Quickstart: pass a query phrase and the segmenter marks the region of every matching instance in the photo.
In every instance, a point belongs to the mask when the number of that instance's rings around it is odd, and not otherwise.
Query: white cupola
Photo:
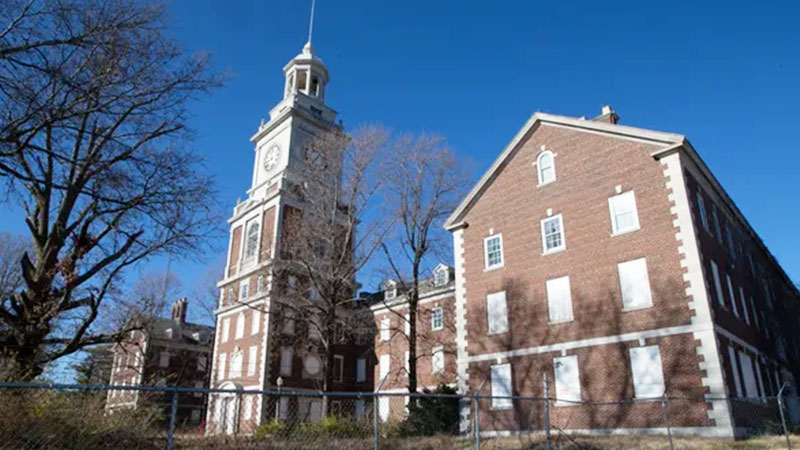
[[[329,80],[329,76],[328,71],[322,60],[315,55],[313,47],[310,41],[304,45],[301,53],[294,57],[283,69],[285,74],[286,79],[284,95],[284,99],[296,93],[302,93],[324,104],[325,88]]]

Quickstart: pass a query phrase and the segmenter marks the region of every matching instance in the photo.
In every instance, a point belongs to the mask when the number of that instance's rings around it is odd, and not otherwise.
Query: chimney
[[[608,105],[602,107],[601,115],[598,116],[592,119],[593,121],[604,122],[612,124],[617,124],[619,120],[619,117],[613,109]]]
[[[187,299],[185,297],[178,300],[173,304],[171,312],[171,316],[172,320],[180,324],[184,324],[186,320],[186,316],[188,303]]]

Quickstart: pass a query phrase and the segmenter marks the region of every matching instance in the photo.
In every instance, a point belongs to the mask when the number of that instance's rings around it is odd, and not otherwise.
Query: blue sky
[[[332,74],[326,100],[350,128],[365,122],[380,122],[398,131],[429,131],[445,134],[458,154],[475,161],[482,173],[532,113],[536,110],[575,116],[594,116],[608,103],[620,114],[623,124],[686,134],[792,278],[800,281],[800,245],[795,233],[800,227],[800,201],[797,194],[800,159],[796,136],[800,72],[800,8],[797,2],[635,2],[428,1],[318,0],[313,44]],[[176,37],[192,49],[210,50],[217,68],[233,74],[227,86],[193,107],[197,151],[204,156],[218,181],[223,203],[232,207],[249,186],[254,152],[249,139],[260,121],[281,98],[283,83],[282,66],[298,53],[306,40],[310,0],[234,1],[175,1],[171,7]],[[187,288],[223,259],[227,238],[219,241],[220,253],[202,262],[173,262],[172,268],[182,277]],[[0,212],[6,230],[24,230],[19,213]],[[150,268],[162,268],[165,262],[157,260]]]

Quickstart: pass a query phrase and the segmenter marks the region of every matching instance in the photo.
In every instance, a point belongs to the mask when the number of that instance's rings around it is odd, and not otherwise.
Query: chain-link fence
[[[746,439],[757,448],[800,448],[800,441],[789,441],[792,428],[782,402],[777,398],[751,399],[723,399],[670,397],[604,402],[572,401],[552,398],[471,396],[449,394],[365,393],[324,393],[292,390],[229,390],[169,387],[51,385],[0,383],[0,449],[24,450],[77,449],[189,449],[193,450],[254,449],[474,449],[676,449],[731,448],[735,445],[729,434],[723,436],[709,413],[720,401],[727,407],[737,439]]]

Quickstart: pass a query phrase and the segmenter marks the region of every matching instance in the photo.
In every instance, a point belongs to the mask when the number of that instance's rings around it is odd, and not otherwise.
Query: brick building
[[[710,399],[728,397],[762,398],[775,395],[783,382],[793,382],[797,374],[800,294],[685,136],[619,125],[617,115],[608,107],[594,120],[534,113],[445,224],[454,238],[456,335],[459,392],[473,392],[485,379],[492,395],[542,396],[544,373],[559,400],[594,401],[660,397],[664,394],[708,399],[675,407],[670,416],[673,432],[721,436],[747,433],[747,419],[735,402]],[[640,403],[598,412],[563,402],[551,410],[554,427],[603,433],[621,429],[633,432],[663,432],[663,417],[660,403]],[[511,433],[542,425],[543,413],[534,403],[496,399],[482,401],[481,429],[491,434]],[[792,419],[798,420],[798,400],[793,393],[790,407]]]
[[[284,67],[285,85],[282,99],[270,112],[269,122],[262,122],[250,140],[254,145],[254,160],[252,182],[247,199],[237,204],[230,220],[230,240],[224,277],[217,285],[220,289],[219,307],[215,310],[217,327],[213,359],[212,386],[223,389],[264,390],[278,387],[280,378],[284,390],[299,392],[319,392],[324,369],[323,348],[308,317],[291,317],[286,298],[303,296],[304,301],[314,300],[315,293],[310,283],[282,268],[291,264],[284,240],[287,224],[304,206],[304,201],[295,194],[299,185],[303,183],[307,149],[310,143],[337,129],[335,111],[325,104],[325,92],[329,78],[328,70],[309,43]],[[209,405],[208,420],[210,433],[249,433],[273,415],[288,419],[317,420],[322,417],[322,400],[310,397],[281,397],[278,406],[268,396],[225,394],[213,394]],[[373,355],[369,341],[344,339],[334,345],[333,391],[372,391],[372,365],[363,363]],[[344,407],[355,408],[354,413],[364,412],[358,405],[335,402],[331,406],[334,412]]]
[[[417,356],[416,360],[418,387],[418,392],[435,389],[442,384],[456,388],[455,304],[454,268],[440,263],[433,271],[431,277],[421,280],[417,316]],[[390,280],[385,283],[383,292],[378,293],[371,307],[375,322],[375,356],[377,364],[374,376],[374,384],[384,393],[399,393],[408,392],[409,356],[409,331],[408,298],[398,287],[398,282]],[[380,397],[379,410],[383,421],[404,417],[408,397],[388,397]]]
[[[142,329],[131,332],[129,338],[113,345],[113,362],[109,383],[118,386],[173,386],[207,388],[209,383],[213,327],[185,322],[188,301],[184,298],[174,302],[170,319],[158,318],[144,319],[141,324]],[[120,409],[135,408],[144,405],[159,405],[167,410],[171,407],[171,394],[151,393],[136,391],[112,390],[107,393],[106,409],[112,412]],[[206,401],[204,393],[179,393],[177,423],[181,426],[196,426],[201,424],[204,417]]]

